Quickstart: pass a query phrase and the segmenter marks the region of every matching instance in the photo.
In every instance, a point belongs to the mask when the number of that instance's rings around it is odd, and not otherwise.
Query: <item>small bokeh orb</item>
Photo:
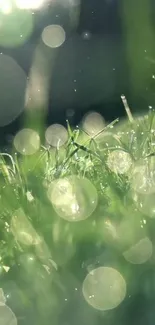
[[[152,243],[148,237],[146,237],[142,239],[137,243],[131,247],[123,253],[124,258],[129,262],[133,264],[142,264],[146,262],[150,259],[151,255],[152,255],[153,249]]]
[[[132,160],[130,154],[122,150],[115,150],[111,152],[110,152],[108,156],[107,163],[108,166],[110,170],[117,174],[123,174],[127,173],[130,168],[132,164]]]
[[[94,112],[89,112],[83,119],[82,124],[84,131],[86,131],[92,137],[96,135],[103,130],[105,126],[105,122],[103,118],[100,113]]]
[[[52,146],[53,147],[60,147],[64,145],[67,141],[68,139],[68,133],[65,127],[59,124],[54,124],[50,126],[49,126],[46,131],[45,134],[45,138],[48,144]]]
[[[82,38],[85,40],[90,40],[91,38],[91,33],[88,31],[84,31],[82,34]]]
[[[135,192],[143,194],[148,194],[155,193],[155,157],[153,156],[151,156],[151,157],[137,161],[133,167],[132,172],[130,176],[130,181],[131,187]]]
[[[124,299],[126,295],[126,283],[123,277],[120,272],[113,268],[109,267],[100,267],[91,271],[86,277],[83,283],[83,285],[82,289],[83,295],[88,304],[89,304],[94,308],[98,310],[102,310],[104,311],[113,309],[120,305],[121,303]]]
[[[57,48],[61,46],[65,41],[66,38],[66,34],[63,28],[59,25],[50,25],[45,27],[42,33],[42,40],[45,45],[51,48]]]
[[[98,201],[98,196],[97,191],[93,184],[86,178],[80,178],[76,176],[69,176],[69,177],[62,179],[57,180],[52,183],[48,190],[48,196],[57,214],[62,218],[68,221],[72,222],[81,221],[87,219],[93,213],[96,208]]]
[[[31,129],[26,128],[24,129],[23,129],[17,133],[14,139],[14,145],[17,151],[23,155],[32,155],[38,151],[40,147],[40,138],[37,132]]]
[[[16,61],[9,56],[8,55],[0,54],[0,127],[2,127],[8,125],[14,121],[23,111],[24,110],[25,92],[26,83],[27,83],[26,75],[22,68],[18,65]]]

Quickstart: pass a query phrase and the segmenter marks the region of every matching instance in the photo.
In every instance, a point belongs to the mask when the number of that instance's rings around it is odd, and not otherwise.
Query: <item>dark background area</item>
[[[120,98],[121,94],[125,94],[132,111],[141,113],[148,110],[148,106],[154,107],[154,85],[155,81],[152,77],[155,70],[154,51],[154,45],[152,41],[154,35],[154,14],[152,14],[155,4],[148,1],[136,1],[131,0],[129,5],[128,1],[110,0],[82,0],[78,20],[76,16],[76,23],[72,24],[75,13],[75,6],[70,13],[69,7],[65,6],[63,0],[46,2],[46,5],[39,11],[34,12],[35,27],[31,36],[24,44],[18,47],[8,49],[1,47],[0,52],[13,57],[22,68],[28,77],[33,61],[33,56],[42,32],[45,26],[52,24],[60,24],[64,29],[66,33],[66,40],[62,46],[55,50],[56,54],[53,66],[49,72],[50,76],[50,84],[48,94],[48,113],[46,119],[46,124],[56,123],[65,124],[66,118],[70,120],[71,124],[75,126],[79,123],[84,114],[89,111],[96,111],[101,113],[107,122],[125,115],[124,108]],[[1,144],[6,144],[14,133],[20,128],[23,120],[23,113],[14,122],[4,127],[0,127],[0,134]],[[145,24],[145,10],[149,3],[149,10],[148,14],[151,27],[151,33]]]

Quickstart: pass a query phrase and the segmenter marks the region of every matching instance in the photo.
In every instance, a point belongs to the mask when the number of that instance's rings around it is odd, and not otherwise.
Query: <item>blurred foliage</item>
[[[137,162],[146,160],[155,155],[154,149],[155,143],[155,112],[150,110],[147,116],[137,117],[131,122],[127,121],[121,122],[117,120],[107,126],[98,134],[91,138],[82,130],[77,129],[73,130],[68,123],[68,142],[61,148],[42,146],[39,152],[29,157],[20,155],[12,150],[11,154],[5,153],[0,153],[0,265],[1,288],[3,288],[7,303],[16,315],[19,324],[47,325],[52,323],[64,325],[71,324],[114,324],[143,323],[152,324],[154,314],[151,303],[155,295],[155,257],[154,249],[155,239],[154,235],[155,219],[149,218],[136,206],[132,193],[131,180],[133,168]],[[54,180],[72,175],[88,178],[98,191],[98,206],[88,219],[78,222],[69,222],[64,220],[57,215],[47,195],[47,189]],[[127,295],[123,303],[117,308],[108,312],[99,312],[87,305],[82,296],[81,286],[85,276],[90,270],[101,265],[114,267],[120,271],[127,283]],[[124,258],[123,253],[147,235],[151,239],[153,246],[153,252],[151,258],[144,264],[131,264]],[[109,152],[120,150],[128,153],[132,159],[132,165],[128,172],[124,174],[112,172],[107,163]],[[15,224],[22,228],[22,223],[27,222],[31,237],[25,237],[24,233],[20,239],[12,229],[13,215],[16,215]],[[142,317],[139,310],[143,310],[143,317]]]

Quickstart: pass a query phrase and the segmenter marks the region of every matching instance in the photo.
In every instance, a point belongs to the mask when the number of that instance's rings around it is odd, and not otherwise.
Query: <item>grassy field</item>
[[[19,324],[47,325],[51,323],[55,325],[86,324],[119,324],[142,323],[152,324],[153,314],[152,300],[155,294],[155,255],[154,251],[155,239],[154,233],[155,225],[155,202],[154,198],[155,186],[155,112],[150,110],[146,116],[133,118],[129,115],[129,121],[115,121],[107,126],[100,132],[91,137],[84,131],[78,128],[73,130],[67,122],[68,141],[62,146],[54,147],[43,145],[33,155],[19,154],[13,147],[11,153],[0,153],[0,227],[0,235],[1,285],[8,305],[16,316]],[[83,295],[82,286],[87,274],[99,267],[109,267],[118,271],[125,281],[126,289],[125,295],[117,308],[110,307],[111,299],[107,293],[109,308],[105,308],[104,301],[100,301],[101,305],[98,309],[99,298],[102,294],[99,289],[91,301]]]

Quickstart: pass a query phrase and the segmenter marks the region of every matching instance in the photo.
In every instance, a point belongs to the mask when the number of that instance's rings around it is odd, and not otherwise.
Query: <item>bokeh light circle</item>
[[[108,156],[107,163],[109,169],[115,173],[122,174],[127,173],[130,168],[132,164],[132,160],[129,154],[129,153],[126,152],[122,150],[115,150],[111,152],[110,152]]]
[[[9,307],[5,305],[1,305],[3,306],[0,306],[0,325],[6,325],[4,324],[13,325],[17,325],[17,319],[15,315]]]
[[[31,12],[26,10],[21,10],[13,7],[11,11],[11,8],[10,11],[7,15],[6,13],[1,11],[0,14],[0,45],[6,47],[14,47],[19,46],[26,42],[29,38],[33,30],[33,16]]]
[[[50,25],[45,27],[42,33],[42,40],[45,45],[52,48],[56,48],[61,46],[65,41],[66,37],[66,34],[63,28],[59,25]]]
[[[151,257],[153,250],[153,248],[152,243],[148,237],[146,237],[142,239],[137,243],[131,247],[123,253],[124,258],[129,262],[133,264],[142,264],[149,260],[150,256]]]
[[[84,116],[82,123],[83,124],[83,128],[90,136],[94,136],[98,134],[99,132],[103,130],[105,126],[105,122],[103,118],[100,113],[95,112],[91,112]]]
[[[40,138],[37,132],[31,129],[29,129],[25,128],[25,129],[20,130],[16,135],[14,139],[14,145],[17,151],[23,155],[32,155],[38,151],[40,147]]]
[[[1,54],[0,57],[0,126],[5,126],[9,124],[15,120],[21,113],[24,110],[25,90],[27,80],[24,72],[18,64],[10,57],[6,55]]]
[[[155,193],[155,158],[154,156],[143,159],[139,160],[141,161],[136,162],[134,166],[133,167],[132,172],[130,176],[130,181],[131,187],[135,192],[143,194],[148,194]]]
[[[46,131],[45,134],[45,138],[48,144],[54,147],[59,147],[63,145],[67,142],[68,138],[68,133],[65,127],[59,124],[54,124],[50,126],[49,126]]]
[[[91,33],[88,31],[84,31],[82,34],[82,38],[85,40],[90,40],[91,38]]]
[[[17,325],[17,319],[15,315],[12,311],[6,304],[6,298],[4,294],[4,292],[2,288],[0,288],[0,325],[7,325],[5,324],[12,325]],[[8,295],[6,295],[7,297],[8,299]]]
[[[134,203],[135,201],[136,206],[138,209],[140,211],[145,215],[151,218],[155,218],[155,197],[154,193],[146,194],[148,193],[144,194],[138,193],[133,191],[132,195],[133,197]]]
[[[116,269],[109,267],[100,267],[91,271],[86,277],[83,283],[83,285],[82,289],[83,295],[88,304],[90,304],[93,308],[104,311],[113,309],[117,307],[124,299],[126,295],[126,283],[122,275]]]
[[[5,304],[6,302],[6,298],[4,294],[4,292],[2,288],[0,288],[0,306]]]
[[[98,201],[98,196],[97,191],[93,184],[86,178],[80,178],[76,176],[69,176],[69,177],[62,179],[57,180],[52,183],[48,190],[48,196],[57,214],[64,219],[71,222],[81,221],[87,219],[93,213],[96,208]]]
[[[40,238],[37,234],[35,230],[26,216],[23,210],[21,208],[17,210],[16,210],[12,217],[11,221],[11,225],[10,229],[16,240],[23,244],[27,246],[30,246],[40,244],[41,240]]]

